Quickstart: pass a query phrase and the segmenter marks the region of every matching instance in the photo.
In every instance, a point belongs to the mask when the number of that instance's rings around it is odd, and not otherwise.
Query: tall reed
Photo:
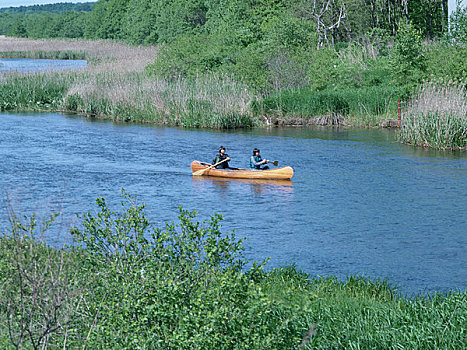
[[[246,87],[227,76],[201,76],[192,80],[184,79],[168,80],[149,77],[145,74],[136,72],[130,73],[100,72],[102,73],[82,75],[72,85],[64,96],[64,109],[99,116],[110,116],[115,120],[150,122],[161,124],[194,127],[231,128],[256,125],[256,121],[249,110],[252,98]]]
[[[437,81],[429,81],[416,90],[408,104],[407,112],[404,116],[401,129],[399,133],[398,138],[401,142],[418,146],[440,149],[467,149],[467,100],[466,85],[464,81],[439,80]]]
[[[76,74],[72,72],[44,72],[32,74],[28,74],[13,72],[7,72],[0,75],[0,110],[12,110],[16,111],[25,110],[30,111],[53,110],[59,110],[62,103],[63,96],[69,88],[76,77]]]

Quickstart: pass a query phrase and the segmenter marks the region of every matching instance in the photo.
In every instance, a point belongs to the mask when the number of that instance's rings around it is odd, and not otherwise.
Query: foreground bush
[[[455,292],[445,295],[421,296],[408,299],[395,294],[385,281],[372,281],[359,277],[349,277],[345,282],[332,278],[311,278],[292,267],[285,267],[266,272],[256,262],[248,269],[243,258],[241,241],[236,239],[233,233],[222,234],[220,224],[221,216],[215,214],[208,222],[195,222],[195,213],[180,209],[179,223],[166,225],[163,229],[153,227],[145,215],[144,206],[136,204],[131,196],[125,195],[121,211],[113,212],[102,197],[97,199],[98,213],[84,215],[82,225],[71,230],[77,246],[63,250],[57,250],[36,241],[38,232],[35,219],[24,224],[13,218],[11,232],[5,233],[0,240],[0,348],[29,348],[154,349],[282,349],[305,348],[321,349],[342,348],[465,348],[466,292]]]

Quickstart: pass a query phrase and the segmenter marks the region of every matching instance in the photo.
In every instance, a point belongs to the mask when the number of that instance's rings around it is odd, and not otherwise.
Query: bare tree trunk
[[[447,26],[447,0],[440,0],[441,4],[442,20],[442,32],[445,33]]]
[[[406,24],[409,24],[409,19],[408,4],[408,0],[402,0],[402,4],[403,10],[405,16],[405,20]]]
[[[317,50],[329,41],[327,33],[331,31],[332,41],[334,44],[335,29],[339,28],[340,24],[346,17],[346,11],[344,2],[343,1],[339,7],[336,0],[307,0],[309,7],[303,9],[305,13],[316,21],[316,25],[318,36]],[[337,10],[338,15],[336,19],[333,15],[333,10]]]

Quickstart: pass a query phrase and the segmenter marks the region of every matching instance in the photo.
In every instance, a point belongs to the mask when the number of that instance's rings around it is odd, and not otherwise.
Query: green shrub
[[[72,229],[73,235],[80,246],[79,251],[85,257],[80,274],[84,278],[91,281],[92,294],[88,300],[88,318],[96,320],[96,326],[83,325],[82,332],[89,332],[88,346],[94,348],[212,348],[290,348],[300,340],[302,329],[287,324],[288,320],[302,317],[286,306],[272,301],[242,271],[243,265],[241,241],[236,240],[234,234],[222,234],[220,230],[221,215],[213,215],[209,222],[200,223],[193,221],[196,213],[180,209],[179,224],[166,224],[165,230],[152,227],[144,213],[144,207],[133,203],[131,197],[126,196],[127,201],[123,203],[123,212],[118,213],[110,210],[102,197],[97,200],[100,210],[96,215],[86,214],[83,218],[83,229]],[[262,268],[256,265],[253,269]]]
[[[452,45],[445,43],[432,43],[427,49],[425,53],[426,57],[427,70],[430,74],[430,79],[441,78],[446,78],[456,80],[461,80],[467,78],[467,59],[459,59],[463,57],[467,57],[467,45]]]
[[[426,60],[424,55],[424,51],[422,43],[422,38],[412,24],[407,24],[400,22],[391,56],[392,72],[394,83],[401,85],[413,84],[422,80],[426,74]]]
[[[235,48],[228,46],[226,40],[219,36],[215,36],[204,34],[192,35],[194,34],[187,34],[179,37],[170,45],[166,45],[162,47],[154,63],[148,66],[148,71],[157,76],[163,77],[174,78],[186,77],[193,78],[202,73],[219,72],[222,65],[228,65],[235,61]]]

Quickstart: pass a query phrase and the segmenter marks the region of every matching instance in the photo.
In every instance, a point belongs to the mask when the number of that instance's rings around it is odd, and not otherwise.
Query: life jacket
[[[212,163],[212,164],[216,164],[221,161],[229,157],[228,154],[224,153],[223,155],[219,153],[218,153]],[[229,166],[228,164],[229,162],[230,161],[226,161],[216,166],[216,168],[221,169],[230,167]]]
[[[261,165],[254,164],[256,163],[254,162],[258,163],[262,161],[263,160],[261,156],[251,156],[250,159],[250,168],[257,169],[261,169]]]

